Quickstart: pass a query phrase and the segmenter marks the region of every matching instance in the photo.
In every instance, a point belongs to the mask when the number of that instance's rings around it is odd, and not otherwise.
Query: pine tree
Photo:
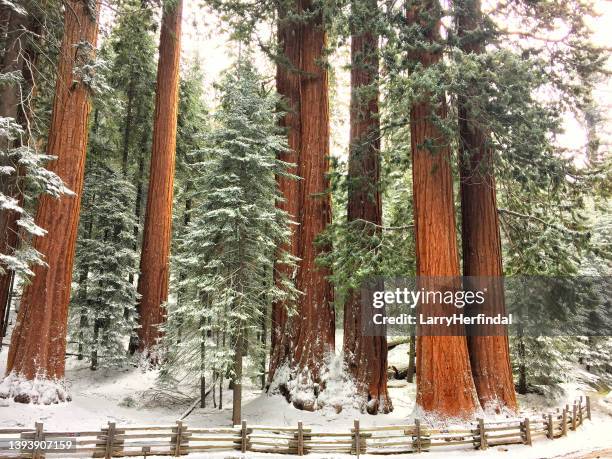
[[[164,2],[160,41],[153,139],[149,184],[140,265],[140,275],[138,281],[140,327],[138,331],[139,350],[155,361],[155,357],[151,353],[153,347],[161,336],[159,327],[165,320],[164,306],[168,297],[169,271],[169,254],[170,250],[176,139],[179,80],[179,66],[181,42],[182,0]]]
[[[288,176],[286,170],[289,165],[276,158],[279,152],[286,150],[287,145],[277,125],[279,115],[274,111],[279,99],[264,88],[262,77],[255,72],[248,55],[239,59],[220,84],[220,105],[214,117],[214,129],[205,142],[206,148],[195,153],[194,202],[191,220],[181,241],[177,263],[185,276],[181,284],[182,300],[170,313],[167,329],[168,355],[164,361],[165,375],[179,383],[182,379],[203,384],[202,376],[211,371],[220,379],[230,376],[234,393],[233,422],[237,425],[241,419],[242,356],[247,348],[252,361],[256,361],[261,349],[261,342],[255,338],[259,323],[270,301],[288,302],[296,295],[287,279],[276,285],[272,284],[272,268],[277,254],[281,263],[292,263],[290,257],[277,249],[290,237],[288,214],[274,205],[281,198],[275,179],[277,175]]]
[[[92,370],[102,366],[120,365],[126,361],[126,338],[130,336],[134,328],[135,316],[134,311],[137,298],[135,286],[128,280],[135,274],[136,258],[133,233],[134,219],[132,207],[135,196],[135,189],[132,183],[124,179],[122,175],[96,157],[91,157],[87,168],[83,200],[83,208],[75,264],[75,277],[80,281],[74,291],[70,308],[71,318],[71,342],[77,343],[79,355],[86,356]]]
[[[143,199],[145,192],[148,162],[151,154],[151,144],[154,114],[156,63],[156,52],[154,30],[154,12],[146,3],[139,0],[122,0],[118,5],[117,21],[107,42],[109,55],[108,84],[113,90],[112,96],[97,99],[96,103],[103,104],[108,111],[116,111],[115,116],[111,119],[109,128],[116,132],[112,142],[123,177],[136,185],[136,194],[131,205],[134,216],[134,250],[139,251],[142,228]],[[137,350],[137,334],[133,333],[130,343],[130,354]],[[108,128],[98,131],[108,138]],[[94,133],[92,141],[99,137]],[[130,275],[132,283],[135,276]],[[109,140],[105,137],[102,142]]]
[[[72,264],[75,250],[87,141],[87,123],[89,112],[89,93],[93,84],[92,71],[95,66],[93,60],[97,37],[98,2],[79,1],[70,1],[65,11],[64,34],[59,62],[53,113],[47,148],[48,152],[56,156],[51,168],[75,194],[58,200],[47,197],[41,198],[35,221],[37,225],[46,229],[48,233],[45,238],[37,237],[33,247],[44,255],[48,266],[34,268],[34,281],[24,289],[16,326],[12,336],[7,365],[7,375],[12,378],[60,380],[64,377],[65,361],[66,331],[72,274]],[[66,399],[63,391],[58,388],[42,395],[35,392],[12,393],[18,402],[49,402]],[[22,386],[13,385],[14,390],[28,390]]]

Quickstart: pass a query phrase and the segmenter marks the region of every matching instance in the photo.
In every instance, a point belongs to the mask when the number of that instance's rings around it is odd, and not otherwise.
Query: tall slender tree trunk
[[[243,362],[243,355],[244,343],[242,331],[239,331],[239,334],[236,340],[236,346],[234,356],[233,380],[232,388],[233,392],[232,409],[232,417],[233,425],[237,425],[241,424],[242,410],[241,412],[242,404],[242,384]]]
[[[181,37],[182,0],[178,0],[175,5],[164,7],[160,40],[153,141],[150,174],[138,286],[138,292],[141,296],[139,303],[140,325],[138,332],[140,352],[149,352],[161,335],[159,327],[165,320],[164,304],[168,297],[169,269],[169,258],[171,235],[173,188],[175,161],[179,79],[179,68]]]
[[[414,379],[415,372],[416,366],[416,342],[417,336],[410,336],[408,356],[408,365],[407,374],[406,378],[408,383],[413,383]]]
[[[138,164],[138,174],[136,178],[136,196],[134,209],[135,219],[135,224],[133,229],[134,239],[134,250],[137,250],[139,242],[143,195],[143,185],[145,169],[145,158],[141,151]],[[128,346],[128,351],[131,356],[138,350],[138,333],[137,329],[134,329],[130,338]],[[135,313],[138,319],[140,318],[140,307],[138,303],[135,309]],[[132,284],[133,282],[133,277],[131,274],[129,279]],[[144,142],[147,139],[143,139]]]
[[[452,174],[450,166],[450,146],[433,119],[435,115],[443,120],[447,116],[444,97],[431,95],[425,99],[412,103],[410,114],[411,142],[413,169],[413,189],[417,271],[419,287],[432,291],[452,291],[460,289],[459,266],[456,237]],[[439,329],[420,326],[417,344],[417,404],[422,410],[445,416],[468,417],[476,410],[478,403],[471,371],[466,337],[461,327]],[[437,0],[419,0],[412,3],[407,13],[408,23],[419,26],[423,31],[423,39],[432,44],[439,42],[440,6]],[[411,58],[415,64],[420,64],[425,68],[435,64],[442,59],[441,51],[432,48],[413,52]],[[432,316],[436,315],[449,316],[457,312],[457,308],[452,304],[429,303],[419,305],[421,313]]]
[[[34,247],[45,256],[48,266],[38,266],[34,268],[35,275],[23,293],[16,326],[12,336],[7,365],[7,374],[13,372],[29,379],[37,378],[60,379],[64,377],[67,317],[83,181],[88,132],[89,100],[89,89],[83,81],[75,81],[76,67],[90,62],[94,55],[98,30],[97,21],[99,2],[94,3],[95,10],[90,9],[92,3],[81,0],[68,0],[64,18],[64,35],[61,47],[47,152],[58,157],[51,164],[51,168],[75,194],[56,199],[47,196],[41,197],[35,223],[48,231],[47,236],[35,238]]]
[[[462,217],[463,273],[466,278],[466,289],[487,290],[485,303],[470,305],[470,314],[484,313],[488,315],[504,314],[506,310],[504,294],[501,244],[492,151],[489,136],[471,110],[469,94],[459,94],[458,98],[461,208]],[[498,410],[505,408],[517,410],[517,404],[510,361],[509,345],[506,326],[499,325],[490,330],[475,330],[467,336],[472,372],[479,399],[483,407]],[[457,0],[457,28],[461,47],[464,52],[478,54],[484,52],[484,44],[478,36],[478,29],[482,27],[480,0]],[[494,336],[479,336],[483,334]]]
[[[523,334],[521,329],[517,337],[518,364],[518,371],[519,375],[518,382],[518,393],[522,395],[527,394],[527,378],[526,355],[526,348]]]
[[[293,172],[302,178],[298,181],[280,179],[280,188],[286,201],[280,205],[290,213],[299,225],[294,227],[289,251],[300,259],[295,277],[295,285],[302,294],[297,303],[297,314],[287,321],[283,305],[275,305],[273,316],[273,349],[270,362],[270,378],[273,379],[276,371],[282,364],[289,364],[298,379],[298,385],[312,386],[316,393],[325,356],[335,349],[335,320],[332,288],[327,279],[328,271],[315,265],[315,259],[323,248],[315,246],[314,241],[331,220],[331,204],[328,190],[329,140],[328,74],[325,62],[326,35],[321,12],[308,0],[297,0],[291,12],[281,10],[278,24],[279,42],[287,62],[280,62],[277,72],[277,89],[287,102],[289,111],[283,122],[288,129],[290,151],[284,154],[282,159],[297,164]],[[307,400],[292,398],[296,407],[312,410],[317,407],[310,396]],[[308,20],[290,20],[291,13],[308,14]]]
[[[382,206],[379,186],[380,176],[380,125],[379,121],[378,84],[379,61],[378,54],[378,36],[371,31],[375,26],[378,8],[376,0],[353,0],[352,12],[355,29],[351,38],[351,93],[349,166],[348,175],[348,201],[347,216],[348,222],[362,229],[364,233],[374,236],[382,223]],[[387,413],[393,409],[387,388],[387,336],[366,336],[362,319],[360,290],[349,293],[344,309],[344,355],[347,368],[355,380],[358,392],[365,398],[365,407],[370,414]]]

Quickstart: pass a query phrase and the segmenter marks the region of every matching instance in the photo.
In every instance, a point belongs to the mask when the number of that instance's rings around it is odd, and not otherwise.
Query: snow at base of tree
[[[66,384],[73,398],[72,402],[53,405],[24,405],[9,399],[0,401],[0,427],[33,427],[35,422],[43,420],[45,430],[68,431],[104,428],[109,421],[121,426],[136,425],[173,425],[188,405],[172,404],[144,405],[145,396],[156,387],[158,370],[144,371],[136,367],[89,369],[86,362],[69,357],[66,372]],[[243,397],[243,417],[249,424],[297,427],[298,420],[315,431],[344,430],[352,428],[355,419],[359,419],[362,427],[411,424],[414,418],[415,385],[402,380],[390,379],[389,390],[395,410],[388,414],[369,415],[346,406],[340,414],[331,409],[323,409],[313,412],[306,412],[295,408],[279,395],[269,395],[245,380]],[[518,445],[489,448],[486,452],[469,449],[453,450],[452,457],[465,457],[477,455],[482,459],[502,457],[508,459],[550,458],[572,453],[612,447],[612,393],[606,396],[593,394],[593,421],[586,421],[576,432],[570,432],[566,438],[551,440],[543,438],[535,440],[533,447]],[[521,416],[531,416],[559,407],[592,390],[588,383],[563,383],[564,397],[551,400],[537,393],[519,397]],[[206,408],[197,408],[183,421],[190,427],[217,427],[231,425],[232,391],[225,389],[223,410],[213,407],[209,396]],[[208,453],[188,455],[194,459],[219,459],[227,457],[227,453]],[[433,451],[423,454],[424,459],[449,458],[449,451]],[[390,364],[405,353],[406,348],[397,346],[390,353]],[[590,376],[578,367],[571,376],[576,382]],[[318,455],[312,454],[311,458],[346,459],[350,456],[333,454]],[[269,458],[278,456],[250,453],[246,455],[232,453],[235,457]],[[0,372],[4,372],[7,352],[5,347],[0,354]],[[499,418],[486,416],[487,421]],[[393,458],[408,458],[407,454]],[[374,456],[361,455],[365,458]]]
[[[355,381],[346,370],[343,354],[328,354],[324,359],[323,371],[321,375],[321,385],[314,383],[308,371],[295,375],[289,364],[285,363],[278,368],[267,392],[271,395],[283,394],[287,400],[291,401],[300,406],[312,406],[314,411],[321,410],[327,413],[339,413],[349,411],[358,412],[368,402],[356,394]]]
[[[11,399],[18,403],[28,403],[44,405],[50,405],[72,401],[68,392],[64,381],[60,380],[51,380],[37,377],[35,380],[29,380],[22,376],[11,372],[0,384],[0,399]]]

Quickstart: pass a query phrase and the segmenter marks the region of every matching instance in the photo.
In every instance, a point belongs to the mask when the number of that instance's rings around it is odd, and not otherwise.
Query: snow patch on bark
[[[49,405],[72,401],[69,394],[64,380],[57,380],[47,379],[37,376],[34,380],[30,380],[19,374],[11,373],[0,383],[0,398],[5,399],[11,398],[16,402]]]

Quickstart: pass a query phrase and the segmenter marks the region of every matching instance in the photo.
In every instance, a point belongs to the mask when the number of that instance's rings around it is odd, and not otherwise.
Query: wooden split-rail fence
[[[585,419],[592,418],[589,396],[577,399],[573,405],[535,417],[488,422],[480,419],[459,429],[433,429],[424,425],[417,419],[410,425],[364,427],[356,420],[352,429],[332,431],[315,431],[306,427],[300,422],[294,427],[279,427],[250,425],[245,421],[235,427],[205,428],[188,426],[181,421],[169,426],[117,426],[113,422],[98,431],[80,431],[76,432],[46,431],[42,423],[36,423],[35,429],[13,428],[0,429],[0,457],[37,459],[83,457],[106,458],[137,456],[144,457],[161,456],[183,456],[198,452],[231,451],[303,455],[311,453],[342,453],[350,455],[416,453],[441,449],[447,450],[468,448],[483,449],[499,445],[522,444],[530,445],[539,437],[554,439],[568,435],[568,431],[577,429]],[[14,446],[25,446],[20,451]]]

